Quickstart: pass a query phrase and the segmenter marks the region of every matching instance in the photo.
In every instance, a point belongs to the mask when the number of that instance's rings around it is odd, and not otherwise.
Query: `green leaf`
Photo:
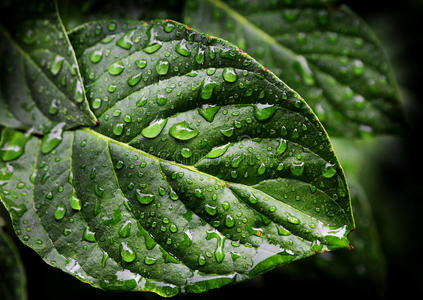
[[[366,136],[370,134],[398,133],[403,127],[404,117],[399,101],[400,96],[390,65],[382,47],[373,32],[365,22],[345,6],[335,6],[321,0],[278,1],[268,0],[223,1],[219,0],[188,0],[185,12],[185,22],[201,30],[224,38],[234,43],[257,59],[270,69],[291,87],[301,94],[317,115],[331,136]]]
[[[4,300],[23,300],[27,299],[26,292],[26,280],[25,273],[19,253],[12,241],[0,228],[0,294]]]
[[[97,127],[74,130],[62,130],[57,140],[32,136],[11,130],[3,134],[0,149],[9,149],[8,145],[23,143],[24,151],[19,158],[0,161],[0,197],[11,215],[16,231],[23,242],[37,251],[46,262],[94,286],[109,289],[153,291],[163,296],[172,296],[182,292],[202,292],[257,275],[278,266],[325,251],[349,247],[347,236],[354,226],[346,181],[326,133],[316,117],[301,97],[248,55],[223,40],[208,36],[176,22],[97,21],[75,28],[70,34],[83,78],[88,101],[99,122]],[[33,225],[30,231],[23,230],[29,220]]]
[[[38,1],[30,3],[19,1],[2,1],[0,8],[3,12],[9,14],[11,18],[5,18],[0,21],[0,53],[3,58],[0,63],[0,97],[1,101],[0,110],[0,123],[6,126],[15,128],[28,129],[38,133],[46,133],[58,123],[65,123],[67,128],[91,125],[95,124],[95,118],[89,109],[74,52],[57,12],[54,1]]]

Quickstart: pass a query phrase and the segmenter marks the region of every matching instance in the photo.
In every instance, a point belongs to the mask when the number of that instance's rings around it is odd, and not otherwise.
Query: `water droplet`
[[[131,48],[133,44],[133,42],[131,39],[135,31],[133,30],[126,32],[121,38],[117,40],[116,45],[126,50],[132,49]]]
[[[49,114],[54,115],[56,115],[57,114],[59,110],[58,106],[57,101],[58,100],[54,99],[50,102],[49,108],[48,110]]]
[[[355,76],[359,76],[363,74],[364,72],[364,65],[362,61],[360,60],[354,60],[353,65],[354,63],[353,72]]]
[[[83,236],[84,239],[89,242],[96,242],[95,235],[95,233],[89,230],[88,226],[84,231]]]
[[[204,266],[206,263],[206,259],[203,255],[199,255],[198,259],[198,263],[200,266]]]
[[[99,98],[95,98],[97,99],[94,99],[92,103],[92,107],[93,109],[97,109],[101,107],[102,103],[102,100]]]
[[[129,236],[131,231],[131,221],[126,221],[121,227],[119,230],[119,235],[123,238],[125,238]]]
[[[264,174],[266,170],[266,165],[262,162],[258,168],[257,170],[257,174],[260,176]]]
[[[232,83],[236,81],[237,79],[237,75],[234,69],[235,68],[227,67],[225,68],[224,69],[222,75],[225,81]]]
[[[205,56],[205,52],[204,48],[200,46],[198,49],[198,51],[195,57],[196,62],[199,64],[203,64],[204,62]]]
[[[120,61],[115,62],[109,66],[108,71],[110,74],[115,76],[121,74],[123,71],[125,67],[124,68],[123,62],[119,60]]]
[[[187,148],[182,148],[181,150],[181,154],[184,158],[188,158],[192,156],[192,153],[191,149]]]
[[[290,167],[291,174],[295,176],[301,176],[303,174],[304,168],[304,162],[296,161],[295,162],[294,161]]]
[[[44,136],[41,145],[41,151],[44,155],[48,153],[54,149],[60,144],[63,139],[63,129],[66,124],[65,122],[61,122],[56,125],[48,134]]]
[[[15,131],[11,129],[5,128],[2,132],[2,138],[0,142],[0,156],[1,160],[5,161],[9,161],[14,160],[20,157],[24,152],[26,142],[31,138],[28,134],[28,136],[21,132]]]
[[[213,122],[215,116],[220,109],[220,107],[219,106],[211,105],[204,105],[200,108],[199,109],[199,114],[205,119],[209,122]]]
[[[167,122],[167,119],[160,119],[154,121],[147,127],[142,130],[142,135],[147,138],[154,138],[158,136],[161,132],[165,126]]]
[[[268,119],[272,117],[278,108],[278,107],[273,105],[267,104],[256,104],[254,108],[254,116],[257,120],[262,121],[268,120]]]
[[[226,215],[225,220],[225,226],[229,228],[231,228],[235,225],[235,221],[231,215]]]
[[[151,194],[146,194],[142,193],[138,188],[136,191],[136,197],[139,202],[144,205],[147,205],[151,203],[155,198],[155,196]]]
[[[81,205],[81,200],[77,197],[75,192],[73,191],[70,197],[70,204],[71,208],[75,210],[80,211],[82,206]]]
[[[57,206],[54,212],[54,216],[56,220],[59,220],[63,219],[66,213],[66,206],[62,204],[61,204]]]
[[[300,224],[300,220],[297,218],[292,216],[288,216],[287,221],[292,224],[296,225]]]
[[[127,83],[128,85],[132,87],[138,84],[142,78],[142,73],[137,73],[139,74],[136,74],[128,78]]]
[[[100,62],[103,56],[103,54],[102,50],[94,50],[91,52],[89,57],[91,62],[95,64]]]
[[[278,146],[276,150],[277,155],[281,155],[282,154],[286,151],[287,147],[287,141],[284,139],[280,139]]]
[[[206,78],[203,82],[200,94],[200,97],[204,100],[209,100],[212,96],[214,89],[217,85],[217,83],[212,81],[210,78]]]
[[[147,66],[147,61],[144,59],[138,59],[140,60],[136,60],[135,63],[136,64],[138,68],[143,69]]]
[[[117,136],[119,136],[123,133],[124,125],[125,127],[124,123],[118,123],[113,126],[113,134]]]
[[[173,31],[175,28],[175,24],[171,23],[172,22],[167,22],[165,23],[163,28],[165,32],[169,33]]]
[[[206,204],[205,207],[205,209],[206,213],[210,215],[210,216],[214,216],[217,212],[217,207],[209,205],[210,204]]]
[[[60,71],[62,68],[63,63],[65,58],[59,55],[55,55],[51,63],[50,70],[53,75],[57,75]]]
[[[134,251],[128,246],[126,242],[122,242],[120,245],[120,253],[122,258],[125,262],[129,263],[133,262],[136,258],[136,255]]]
[[[187,57],[191,55],[191,51],[188,47],[188,42],[185,40],[181,40],[179,44],[176,45],[175,50],[177,53],[185,57]]]
[[[208,153],[206,157],[209,158],[217,158],[223,155],[227,150],[230,145],[231,144],[227,144],[225,145],[219,146],[214,148]]]
[[[175,233],[179,230],[178,229],[176,225],[172,223],[172,224],[169,225],[169,231],[173,233]]]
[[[326,163],[325,166],[323,166],[321,171],[323,176],[327,178],[332,178],[336,173],[336,169],[334,168],[334,164]]]
[[[170,64],[168,60],[166,59],[161,59],[156,62],[156,70],[159,75],[164,75],[168,73],[169,68]]]
[[[186,121],[182,121],[182,122],[175,124],[170,128],[169,133],[171,136],[179,140],[185,140],[183,141],[189,140],[195,137],[200,133],[197,129],[193,129],[189,127],[188,123]]]

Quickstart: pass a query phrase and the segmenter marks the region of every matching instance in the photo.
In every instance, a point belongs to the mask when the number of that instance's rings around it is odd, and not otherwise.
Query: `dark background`
[[[186,295],[178,296],[174,299],[203,299],[227,297],[232,299],[261,298],[273,298],[312,299],[359,298],[370,296],[375,299],[383,299],[412,297],[416,299],[423,298],[423,271],[418,266],[421,260],[421,236],[423,203],[423,163],[419,155],[421,151],[420,141],[423,137],[421,131],[422,106],[420,99],[423,91],[420,73],[423,39],[423,0],[396,1],[391,3],[387,1],[352,0],[344,2],[371,25],[385,46],[392,63],[403,94],[405,110],[409,127],[407,132],[400,137],[392,139],[385,148],[368,156],[368,168],[372,170],[372,178],[363,178],[366,190],[372,203],[374,214],[387,264],[388,273],[385,285],[381,288],[362,280],[339,278],[308,268],[308,262],[298,262],[297,270],[300,270],[300,274],[285,271],[283,267],[250,280],[199,295]],[[93,288],[62,272],[49,266],[32,250],[17,242],[26,269],[28,285],[28,299],[159,299],[160,297],[150,293],[127,293],[107,292]]]

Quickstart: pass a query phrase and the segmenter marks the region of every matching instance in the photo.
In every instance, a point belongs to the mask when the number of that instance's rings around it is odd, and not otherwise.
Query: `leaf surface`
[[[61,132],[59,142],[54,142],[46,136],[40,138],[9,129],[3,131],[0,145],[1,175],[0,195],[12,217],[15,228],[23,242],[38,252],[45,261],[94,286],[109,289],[153,291],[164,296],[173,296],[180,292],[202,292],[251,277],[281,265],[325,251],[350,247],[346,237],[354,226],[346,181],[326,133],[316,117],[301,97],[248,55],[223,40],[208,36],[176,22],[126,22],[113,20],[92,22],[76,28],[70,34],[91,108],[99,121],[96,127]],[[30,220],[34,226],[30,232],[21,229]]]
[[[95,118],[88,107],[81,78],[73,49],[58,15],[54,1],[39,1],[28,3],[21,1],[2,1],[1,8],[3,13],[10,15],[0,21],[0,53],[3,58],[0,63],[0,123],[8,127],[25,129],[42,134],[47,132],[58,123],[63,123],[66,129],[84,125],[89,126],[95,124]]]
[[[251,0],[245,1],[195,0],[187,2],[185,12],[185,22],[201,30],[224,38],[236,44],[261,62],[291,87],[300,93],[318,116],[331,136],[366,136],[370,134],[398,133],[403,126],[404,116],[399,102],[400,96],[390,65],[382,47],[372,31],[366,23],[346,6],[338,6],[331,1],[307,0],[293,1]]]

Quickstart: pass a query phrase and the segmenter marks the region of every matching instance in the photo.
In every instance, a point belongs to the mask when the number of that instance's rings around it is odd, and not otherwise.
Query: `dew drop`
[[[54,212],[54,216],[56,220],[59,220],[63,219],[66,213],[66,206],[62,204],[61,204],[57,206]]]
[[[225,68],[224,69],[222,75],[225,81],[232,83],[236,81],[237,79],[237,75],[234,69],[235,68],[227,67]]]
[[[193,129],[189,127],[188,123],[185,121],[181,122],[173,125],[169,130],[169,134],[176,139],[185,141],[191,139],[195,137],[200,133],[197,129]]]
[[[66,124],[65,122],[61,122],[56,125],[48,134],[44,136],[41,145],[41,151],[44,155],[48,153],[54,149],[60,144],[63,139],[63,131],[64,127]]]
[[[122,242],[120,245],[120,253],[123,260],[128,263],[132,262],[135,260],[136,256],[135,252],[128,246],[126,242]]]
[[[147,127],[142,130],[142,135],[147,138],[154,138],[158,136],[161,132],[165,126],[167,122],[167,119],[161,119],[154,121]]]
[[[147,205],[151,203],[155,198],[155,196],[151,194],[146,194],[142,193],[138,188],[136,191],[136,197],[139,202],[144,205]]]
[[[125,67],[124,68],[123,62],[119,60],[115,62],[109,66],[108,71],[110,74],[115,76],[121,74],[123,71]]]
[[[161,59],[156,62],[156,70],[159,75],[163,75],[167,74],[169,69],[170,65],[169,61],[166,59]]]

